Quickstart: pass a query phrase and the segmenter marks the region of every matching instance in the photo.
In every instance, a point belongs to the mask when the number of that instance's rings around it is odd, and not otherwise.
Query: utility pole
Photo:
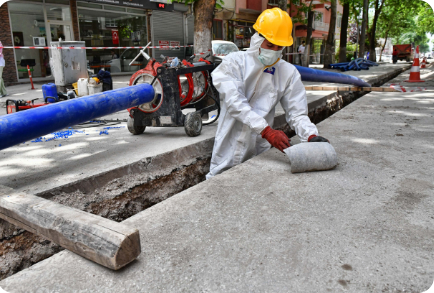
[[[359,55],[358,57],[360,58],[364,58],[365,47],[366,33],[366,28],[368,20],[368,8],[369,0],[363,0],[363,16],[361,32],[360,44]]]

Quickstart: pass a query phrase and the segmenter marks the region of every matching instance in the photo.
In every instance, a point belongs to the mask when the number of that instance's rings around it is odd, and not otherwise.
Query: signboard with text
[[[171,41],[167,41],[161,40],[158,42],[158,46],[160,46],[159,50],[169,50],[170,42]]]
[[[180,42],[178,41],[170,41],[170,46],[173,47],[177,47],[175,48],[170,48],[170,50],[180,50]]]
[[[146,9],[155,10],[173,11],[174,9],[174,4],[170,1],[160,0],[162,1],[140,0],[86,0],[90,2],[94,2],[103,4],[107,4],[123,6]]]

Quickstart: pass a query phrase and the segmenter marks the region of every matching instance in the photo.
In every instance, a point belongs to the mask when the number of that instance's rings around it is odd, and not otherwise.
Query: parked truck
[[[398,52],[398,60],[402,61],[404,60],[408,62],[413,61],[414,55],[414,50],[412,46],[412,44],[402,44],[400,45],[393,45],[393,50],[395,50],[395,48]]]

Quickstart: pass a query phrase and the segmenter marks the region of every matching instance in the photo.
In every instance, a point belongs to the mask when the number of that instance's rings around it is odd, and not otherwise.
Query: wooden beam
[[[305,90],[308,91],[362,91],[383,92],[400,92],[392,88],[380,87],[341,87],[321,86],[305,86]]]
[[[0,218],[28,231],[44,237],[65,248],[79,255],[113,270],[118,270],[138,257],[141,251],[139,231],[121,223],[116,222],[76,209],[64,206],[55,202],[22,192],[18,192],[8,187],[0,185]]]

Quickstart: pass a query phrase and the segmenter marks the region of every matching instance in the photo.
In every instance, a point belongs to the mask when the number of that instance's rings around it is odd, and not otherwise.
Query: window
[[[67,0],[45,0],[45,3],[52,3],[56,4],[69,5],[69,1]]]
[[[34,38],[44,38],[47,45],[47,37],[46,26],[43,9],[43,5],[37,4],[19,3],[21,2],[10,1],[8,4],[10,19],[12,27],[13,39],[13,44],[16,46],[35,46]],[[45,77],[51,74],[50,68],[48,64],[49,62],[48,50],[37,50],[15,49],[15,53],[17,60],[17,67],[19,78],[28,78],[27,65],[28,63],[31,68],[33,77]]]
[[[271,5],[278,5],[279,3],[278,4],[279,0],[268,0],[268,4]]]
[[[98,11],[79,8],[78,11],[80,34],[81,41],[85,41],[86,47],[121,47],[144,46],[147,44],[147,24],[145,15],[136,15],[134,14],[103,10]],[[138,70],[146,65],[147,60],[139,57],[132,65],[129,65],[134,58],[138,55],[140,49],[122,49],[110,50],[98,49],[92,50],[86,50],[89,67],[96,73],[102,68],[113,73],[124,72],[133,72]]]
[[[214,54],[228,54],[233,52],[237,52],[239,51],[237,46],[235,44],[226,42],[227,43],[218,43],[214,42],[212,45],[212,47]]]
[[[338,15],[337,18],[337,27],[340,28],[341,26],[342,19],[342,15]]]
[[[223,40],[222,22],[222,20],[213,20],[213,39],[216,40]]]
[[[71,15],[69,6],[48,5],[47,5],[46,6],[47,19],[51,20],[70,21],[71,21]]]
[[[105,27],[108,28],[106,27],[111,27],[115,28],[117,27],[116,20],[114,19],[106,18],[105,21]]]
[[[323,22],[323,13],[319,12],[315,12],[314,15],[314,20],[317,22]]]

